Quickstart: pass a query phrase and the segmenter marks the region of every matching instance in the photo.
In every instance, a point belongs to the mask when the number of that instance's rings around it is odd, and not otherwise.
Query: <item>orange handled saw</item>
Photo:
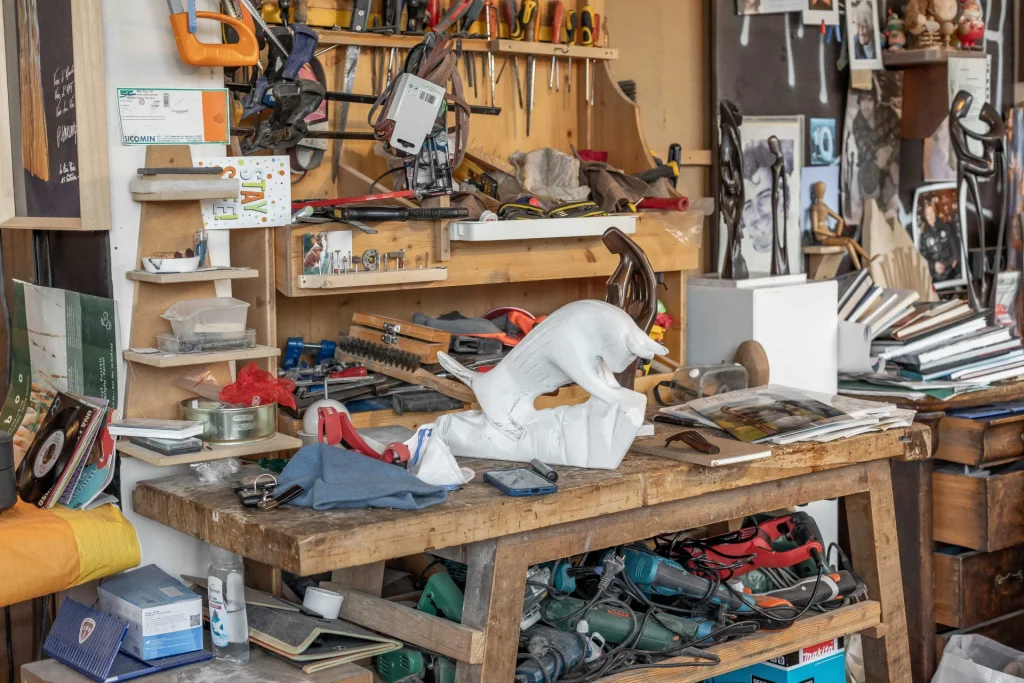
[[[190,13],[183,4],[183,0],[167,0],[170,13],[170,22],[173,30],[180,59],[187,64],[199,67],[233,67],[254,66],[259,60],[259,48],[251,13],[243,14],[244,19],[237,19],[227,15],[213,12],[201,11],[193,13],[196,18],[213,20],[231,26],[238,35],[238,42],[229,44],[211,44],[200,42],[194,31],[194,22],[190,20]]]

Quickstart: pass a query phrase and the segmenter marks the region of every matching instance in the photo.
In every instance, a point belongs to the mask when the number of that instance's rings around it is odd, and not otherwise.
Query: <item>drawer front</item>
[[[1020,651],[1024,651],[1024,610],[1008,614],[995,620],[988,621],[973,627],[945,632],[936,636],[936,665],[940,660],[950,637],[954,635],[977,634],[994,640],[1007,646]]]
[[[990,553],[972,552],[954,556],[936,552],[934,558],[935,621],[942,625],[959,628],[968,628],[978,624],[1024,608],[1024,546],[1016,546],[1004,550]]]
[[[1024,416],[1013,417],[984,421],[952,417],[944,417],[940,420],[938,430],[938,443],[935,455],[937,459],[972,465],[980,465],[1010,459],[1024,455]]]
[[[933,500],[934,540],[986,552],[1001,550],[1024,543],[1024,470],[982,478],[953,473],[937,472],[933,473]]]

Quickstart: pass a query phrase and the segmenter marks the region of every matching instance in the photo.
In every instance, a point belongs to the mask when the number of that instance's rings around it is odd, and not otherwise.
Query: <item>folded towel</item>
[[[306,490],[303,495],[293,500],[292,504],[322,510],[352,508],[390,508],[406,510],[417,510],[447,501],[447,492],[443,488],[426,484],[402,468],[373,459],[354,452],[322,444],[313,444],[301,448],[291,460],[278,478],[278,490],[282,491],[297,483]]]

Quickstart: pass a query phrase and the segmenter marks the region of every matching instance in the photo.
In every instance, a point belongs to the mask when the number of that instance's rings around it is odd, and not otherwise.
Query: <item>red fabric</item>
[[[294,393],[296,386],[292,380],[285,378],[278,378],[269,372],[261,370],[254,361],[244,368],[239,374],[235,382],[225,387],[219,394],[220,400],[226,403],[243,405],[248,406],[263,405],[274,402],[296,409]]]

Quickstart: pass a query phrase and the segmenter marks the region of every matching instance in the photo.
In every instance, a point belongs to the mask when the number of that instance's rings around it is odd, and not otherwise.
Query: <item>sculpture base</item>
[[[753,289],[803,284],[807,282],[807,273],[801,273],[773,276],[762,273],[752,273],[748,279],[722,279],[717,273],[688,279],[690,285],[736,289]]]

